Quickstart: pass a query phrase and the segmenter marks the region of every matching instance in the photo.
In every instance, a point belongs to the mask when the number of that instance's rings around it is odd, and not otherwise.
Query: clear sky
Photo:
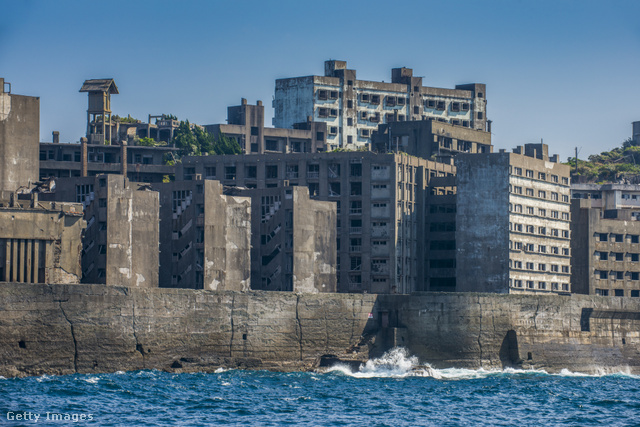
[[[272,103],[276,78],[323,74],[323,62],[328,59],[346,60],[361,80],[390,81],[391,68],[407,66],[429,86],[452,88],[458,83],[487,83],[487,117],[493,121],[493,142],[497,150],[543,140],[563,159],[573,155],[574,146],[580,147],[580,158],[614,148],[631,135],[631,122],[640,119],[640,1],[501,0],[417,1],[249,1],[54,1],[4,0],[0,6],[0,76],[12,84],[12,93],[41,97],[41,141],[50,141],[53,129],[61,132],[61,141],[76,141],[85,133],[87,96],[78,92],[84,79],[113,77],[121,93],[112,97],[113,114],[147,120],[147,114],[170,113],[199,124],[225,123],[227,105],[238,105],[242,96],[252,103],[259,99],[266,104],[267,125],[271,127]]]

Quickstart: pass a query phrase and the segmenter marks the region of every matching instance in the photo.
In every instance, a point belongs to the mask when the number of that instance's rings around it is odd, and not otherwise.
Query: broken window
[[[363,102],[367,102],[367,104],[370,100],[370,95],[365,93],[364,93],[362,94],[361,95],[361,101]]]
[[[341,194],[341,186],[339,182],[333,182],[329,183],[329,196],[332,197],[339,197]]]
[[[436,101],[434,100],[426,100],[425,103],[425,108],[429,108],[434,109],[436,108]]]
[[[403,97],[398,97],[397,100],[397,105],[402,106],[404,106],[406,103],[406,99]]]
[[[377,112],[370,116],[370,121],[375,122],[379,122],[380,120],[380,114],[381,113]]]
[[[329,109],[327,108],[319,108],[318,111],[318,116],[321,118],[327,118],[329,114]]]
[[[366,138],[368,138],[370,135],[370,130],[368,129],[361,129],[361,137]]]
[[[332,100],[338,99],[338,91],[331,91],[330,94],[330,99],[334,99]]]
[[[394,96],[387,96],[386,99],[386,105],[389,106],[395,106],[396,104],[396,97]]]
[[[440,111],[444,111],[446,109],[446,105],[445,101],[437,101],[436,106],[436,110]]]
[[[338,110],[336,109],[331,109],[330,112],[330,117],[337,117],[338,115]]]
[[[326,90],[318,90],[317,92],[319,101],[320,100],[327,100],[328,98],[328,91]]]
[[[452,102],[451,105],[451,111],[454,112],[459,112],[461,110],[459,102]]]

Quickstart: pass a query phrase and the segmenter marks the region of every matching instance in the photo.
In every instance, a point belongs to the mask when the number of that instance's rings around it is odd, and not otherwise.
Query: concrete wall
[[[158,287],[159,243],[159,196],[157,192],[138,189],[136,185],[125,182],[125,178],[120,175],[106,175],[97,179],[107,179],[107,212],[106,283],[124,286],[141,287]]]
[[[301,187],[292,187],[293,193],[293,231],[294,235],[293,268],[293,292],[311,293],[318,292],[336,292],[336,259],[337,255],[336,242],[336,207],[334,203],[309,200],[308,189]]]
[[[4,92],[4,79],[0,79],[0,160],[0,197],[7,200],[9,195],[21,186],[26,186],[38,180],[39,162],[39,98],[35,97],[16,95]]]
[[[490,155],[459,154],[456,158],[457,178],[456,247],[456,285],[458,291],[469,292],[477,291],[490,292],[507,292],[509,248],[508,210],[509,192],[508,186],[509,178],[509,153],[494,153]]]
[[[250,253],[251,243],[251,202],[249,197],[228,196],[222,195],[222,185],[219,181],[205,180],[204,185],[205,199],[207,204],[204,217],[204,240],[206,244],[204,248],[204,289],[211,290],[227,290],[246,291],[250,289],[251,269]]]
[[[394,345],[404,345],[423,362],[439,367],[501,368],[510,366],[540,368],[554,373],[565,367],[573,371],[588,372],[628,370],[640,374],[640,299],[610,297],[452,293],[431,293],[410,295],[336,294],[296,294],[285,292],[217,292],[181,289],[151,289],[93,285],[44,285],[0,284],[0,376],[110,372],[118,370],[157,369],[172,371],[212,371],[221,366],[285,370],[313,368],[324,354],[357,361],[373,357]]]

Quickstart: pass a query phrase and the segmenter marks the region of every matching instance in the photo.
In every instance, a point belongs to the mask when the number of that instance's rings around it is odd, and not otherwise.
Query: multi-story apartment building
[[[455,169],[451,164],[438,163],[403,154],[379,154],[368,152],[337,152],[309,154],[268,154],[258,155],[186,157],[177,167],[176,180],[209,179],[219,180],[225,185],[260,189],[287,186],[307,186],[311,197],[318,200],[335,202],[337,211],[337,288],[339,292],[402,293],[428,289],[427,236],[425,218],[430,179],[437,177],[453,176]],[[449,187],[443,186],[435,191],[444,197],[454,191]]]
[[[640,297],[640,221],[640,185],[620,184],[573,184],[571,188],[572,194],[572,292],[595,295]]]
[[[90,176],[101,174],[126,174],[131,181],[140,182],[162,182],[164,177],[173,176],[175,170],[173,166],[167,165],[165,161],[167,157],[171,158],[177,149],[170,147],[152,147],[128,145],[109,145],[78,143],[41,142],[39,155],[40,179],[52,177],[60,178]]]
[[[252,289],[287,291],[311,293],[322,292],[336,292],[336,203],[310,199],[308,189],[300,186],[243,190],[232,187],[227,191],[251,196],[251,238],[252,260],[251,267]]]
[[[293,124],[293,129],[270,128],[264,127],[264,107],[261,101],[257,101],[257,105],[248,105],[247,100],[243,98],[240,105],[228,107],[228,113],[227,124],[216,124],[204,126],[207,131],[217,137],[223,135],[235,139],[246,154],[259,153],[308,153],[326,151],[327,124],[323,122],[312,122],[309,117],[302,122]]]
[[[530,292],[544,292],[563,293],[570,292],[571,261],[570,242],[570,206],[569,167],[560,163],[557,155],[548,157],[548,147],[543,144],[528,144],[509,153],[502,150],[498,153],[484,154],[460,154],[456,156],[457,184],[456,243],[457,247],[456,268],[457,290],[465,291],[511,293]]]
[[[371,150],[378,152],[403,152],[427,159],[440,155],[454,155],[458,153],[492,153],[491,136],[490,132],[472,129],[441,122],[433,119],[426,120],[409,121],[380,125],[377,131],[373,131]]]
[[[131,183],[123,175],[98,175],[94,177],[62,178],[56,179],[53,192],[40,194],[40,198],[44,200],[82,203],[87,226],[82,238],[82,282],[87,283],[97,283],[120,286],[143,287],[158,287],[159,209],[159,194],[155,191],[150,191],[149,184]]]
[[[325,76],[311,76],[280,79],[276,80],[275,97],[273,103],[275,110],[273,125],[279,128],[291,128],[296,123],[305,122],[309,116],[314,121],[326,122],[328,130],[327,149],[344,148],[352,149],[370,145],[372,132],[376,130],[378,125],[401,121],[425,120],[429,118],[478,130],[489,130],[486,115],[486,86],[482,84],[457,85],[454,90],[422,86],[422,77],[413,77],[412,69],[406,68],[393,68],[391,83],[356,80],[356,70],[348,70],[346,61],[330,60],[325,62]]]
[[[251,200],[247,197],[225,195],[221,184],[215,181],[199,179],[158,184],[152,185],[160,194],[160,286],[214,290],[227,290],[246,291],[250,289],[251,263]]]

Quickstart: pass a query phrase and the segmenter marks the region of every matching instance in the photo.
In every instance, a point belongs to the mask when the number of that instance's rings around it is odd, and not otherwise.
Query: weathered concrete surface
[[[389,345],[403,345],[423,361],[438,367],[499,367],[514,366],[542,368],[552,372],[567,368],[573,371],[592,372],[602,369],[640,373],[640,300],[625,298],[585,296],[564,297],[532,295],[431,293],[407,295],[335,294],[297,294],[281,292],[220,292],[197,290],[128,288],[99,285],[48,285],[0,284],[0,376],[109,372],[118,370],[157,369],[173,371],[212,371],[220,366],[284,370],[313,368],[323,354],[361,360],[381,354]]]

